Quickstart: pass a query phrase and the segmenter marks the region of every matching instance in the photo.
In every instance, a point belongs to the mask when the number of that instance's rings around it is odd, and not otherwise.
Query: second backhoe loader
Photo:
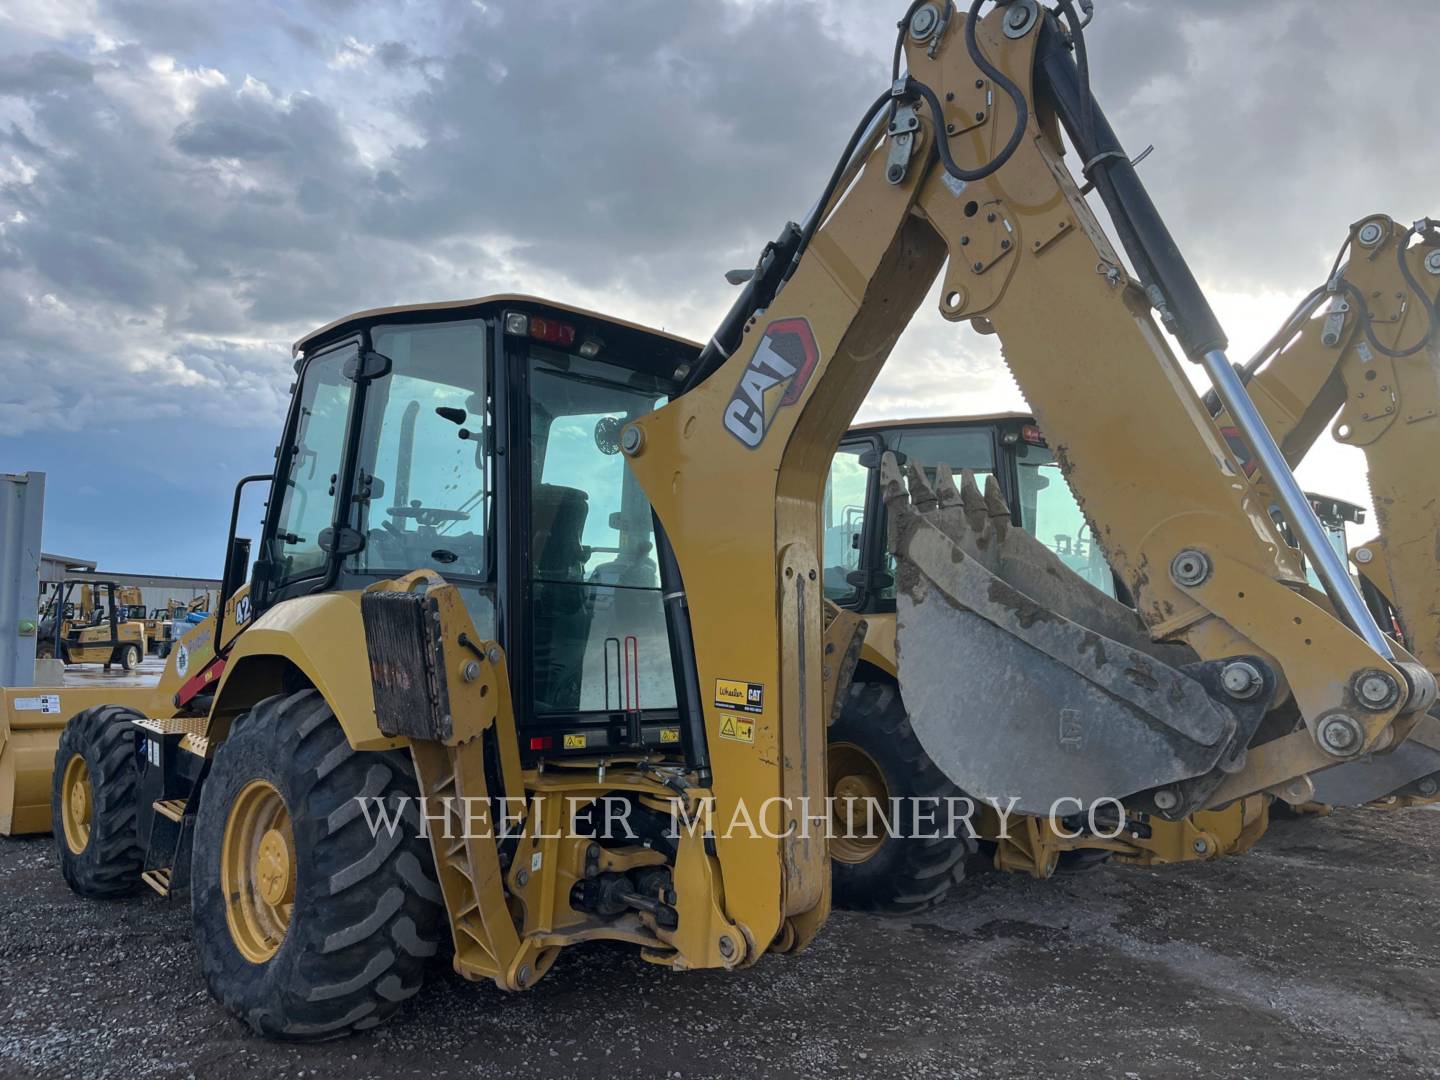
[[[830,701],[827,764],[834,826],[831,833],[832,875],[837,906],[902,914],[923,910],[944,900],[971,870],[985,866],[1039,877],[1088,868],[1108,859],[1145,865],[1209,859],[1247,851],[1267,829],[1269,796],[1255,795],[1175,821],[1140,812],[1105,817],[1097,834],[1086,814],[1074,813],[1000,820],[991,807],[980,806],[975,836],[894,828],[897,809],[916,797],[957,797],[961,792],[936,769],[915,737],[896,678],[895,560],[886,543],[888,529],[877,469],[883,453],[916,458],[970,474],[967,511],[993,540],[1058,570],[1057,562],[1108,596],[1117,595],[1117,583],[1042,433],[1029,414],[1009,413],[970,417],[922,418],[860,424],[846,434],[832,464],[822,509],[823,579],[827,608],[825,668],[827,691],[834,685],[838,698]],[[1333,530],[1336,513],[1321,518]]]
[[[1394,634],[1432,673],[1440,674],[1440,470],[1440,326],[1440,224],[1427,218],[1407,227],[1378,213],[1354,222],[1326,281],[1312,291],[1270,340],[1239,372],[1289,466],[1298,464],[1327,429],[1340,443],[1358,447],[1365,453],[1379,536],[1353,550],[1364,596],[1378,623]],[[1323,772],[1315,778],[1317,802],[1352,805],[1386,797],[1427,800],[1440,793],[1440,718],[1421,718],[1408,739],[1364,761]],[[1274,504],[1273,487],[1266,472],[1236,438],[1231,418],[1217,397],[1206,400],[1259,496]]]
[[[165,894],[189,890],[199,963],[214,997],[264,1035],[311,1040],[374,1027],[413,994],[446,939],[458,973],[514,991],[534,986],[564,948],[595,940],[623,941],[669,969],[737,968],[810,942],[830,912],[825,651],[820,508],[830,459],[901,332],[939,277],[942,319],[993,328],[1132,610],[1060,567],[1036,577],[973,526],[946,469],[880,460],[897,561],[898,681],[927,754],[964,795],[1034,816],[1143,812],[1169,821],[1310,781],[1309,774],[1403,740],[1436,694],[1432,674],[1378,630],[1225,355],[1225,337],[1089,90],[1083,32],[1072,5],[1013,0],[982,17],[979,0],[966,13],[940,2],[910,4],[898,31],[895,71],[859,124],[811,214],[776,238],[704,350],[614,319],[515,296],[360,312],[297,343],[297,379],[272,476],[266,517],[244,600],[249,629],[231,633],[238,560],[228,558],[204,704],[164,717],[100,708],[72,719],[58,753],[57,851],[77,890],[107,896],[146,881]],[[1325,587],[1314,591],[1167,344],[1163,323],[1207,372]],[[1062,130],[1121,235],[1131,270],[1105,237],[1066,161]]]

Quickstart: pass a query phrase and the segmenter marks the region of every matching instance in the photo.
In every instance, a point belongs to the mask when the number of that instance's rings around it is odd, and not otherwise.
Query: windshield
[[[364,537],[363,549],[348,557],[347,569],[373,576],[397,576],[419,568],[434,569],[459,585],[478,632],[488,637],[495,633],[493,596],[477,586],[491,578],[486,540],[491,519],[491,465],[487,447],[490,428],[486,373],[486,324],[482,319],[372,328],[373,349],[390,360],[390,371],[371,383],[366,395],[354,499],[353,527]]]
[[[1048,448],[1022,443],[1017,448],[1018,488],[1022,526],[1050,549],[1071,569],[1097,588],[1111,596],[1115,595],[1113,575],[1063,474]]]
[[[866,519],[866,489],[873,467],[860,464],[860,455],[873,445],[868,442],[841,447],[832,461],[822,502],[824,589],[826,598],[842,606],[855,606],[861,601],[860,588],[852,578],[861,567]],[[933,484],[939,463],[950,465],[958,483],[962,469],[972,470],[981,486],[994,470],[993,428],[986,425],[973,427],[901,428],[883,433],[884,448],[902,455],[901,460],[921,464]],[[883,552],[884,567],[868,600],[892,603],[895,597],[895,559],[887,547]],[[883,507],[874,526],[885,529]]]
[[[974,473],[976,482],[983,490],[987,477],[993,474],[995,465],[993,429],[987,426],[935,429],[903,429],[886,436],[887,447],[902,454],[904,462],[922,465],[932,486],[936,481],[936,467],[943,463],[951,468],[957,484],[961,483],[962,470],[969,469]],[[896,590],[895,581],[896,576],[895,557],[886,547],[884,568],[889,580],[879,591],[879,599],[894,602]]]

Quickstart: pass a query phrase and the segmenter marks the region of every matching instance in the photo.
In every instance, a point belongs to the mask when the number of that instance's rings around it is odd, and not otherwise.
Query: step
[[[167,897],[170,891],[171,869],[166,867],[146,871],[142,872],[142,881],[162,897]]]
[[[153,804],[154,811],[171,820],[178,823],[182,821],[186,804],[184,799],[157,800]]]

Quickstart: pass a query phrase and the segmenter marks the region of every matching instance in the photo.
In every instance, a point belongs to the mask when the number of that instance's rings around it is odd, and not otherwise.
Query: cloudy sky
[[[0,0],[0,470],[49,473],[44,546],[119,570],[218,575],[231,486],[238,475],[268,469],[289,382],[288,344],[309,329],[356,309],[514,290],[541,293],[704,339],[731,299],[722,271],[751,263],[759,246],[812,202],[860,113],[886,81],[898,3],[872,0],[422,0],[205,0]],[[1141,172],[1228,327],[1237,359],[1256,347],[1324,273],[1350,222],[1375,210],[1407,220],[1440,211],[1440,139],[1435,138],[1433,49],[1440,18],[1435,0],[1388,0],[1382,22],[1370,5],[1330,0],[1101,0],[1089,37],[1096,90],[1131,153],[1156,144]],[[1023,407],[991,343],[924,310],[867,401],[863,418]],[[1310,488],[1368,501],[1358,452],[1322,446],[1300,476]]]

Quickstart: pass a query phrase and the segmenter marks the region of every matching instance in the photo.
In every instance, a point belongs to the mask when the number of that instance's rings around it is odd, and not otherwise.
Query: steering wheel
[[[413,519],[423,526],[437,526],[445,523],[469,520],[470,516],[469,512],[412,505],[407,507],[387,507],[386,511],[391,517],[401,519]]]

